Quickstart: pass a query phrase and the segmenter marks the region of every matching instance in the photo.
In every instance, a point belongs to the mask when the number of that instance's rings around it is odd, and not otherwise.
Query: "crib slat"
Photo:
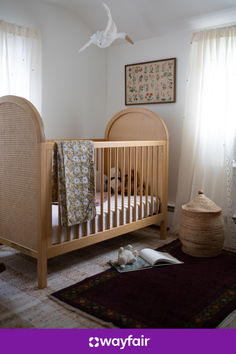
[[[108,229],[110,229],[111,225],[110,226],[111,214],[111,148],[108,148],[108,192],[107,190],[108,194]]]
[[[124,203],[124,199],[125,190],[124,192],[125,186],[125,147],[123,147],[122,150],[123,151],[121,165],[121,194],[122,202],[121,200],[122,206],[121,204],[122,220],[122,225],[124,225],[124,210],[125,212]]]
[[[118,223],[117,224],[118,210],[117,212],[118,204],[118,148],[115,148],[115,222],[114,224],[116,228]]]
[[[143,147],[141,147],[141,151],[140,168],[140,204],[139,215],[139,219],[142,219],[142,208],[143,192]]]
[[[163,212],[164,202],[164,194],[163,187],[164,169],[164,160],[163,158],[164,150],[163,146],[162,146],[158,148],[158,162],[159,166],[158,173],[158,194],[160,198],[161,202],[161,212]]]
[[[92,221],[91,224],[91,228],[90,232],[91,234],[95,234],[96,232],[96,215],[95,217]]]
[[[97,157],[98,153],[97,150],[99,149],[95,149],[94,152],[94,164],[95,180],[94,182],[95,186],[95,192],[97,188],[96,187],[98,181],[96,179],[96,174],[98,167],[98,160],[97,162],[98,156]]]
[[[71,239],[71,227],[67,226],[67,241],[70,241]]]
[[[61,244],[62,242],[62,231],[61,218],[60,201],[59,183],[59,176],[57,179],[58,197],[58,243]]]
[[[135,149],[134,155],[135,153],[134,160],[134,221],[136,221],[137,217],[136,219],[137,207],[137,166],[138,156],[138,152],[137,147],[133,148]]]
[[[75,226],[75,230],[76,238],[77,240],[80,236],[79,233],[79,224],[77,224]]]
[[[149,178],[149,146],[145,148],[146,152],[146,174],[145,191],[145,217],[147,217],[148,211],[148,194]]]
[[[98,163],[97,159],[98,159],[97,149],[95,147],[94,154],[94,173],[95,171],[94,182],[95,194],[96,196],[97,185],[98,181],[96,179],[96,175]],[[92,221],[92,233],[95,233],[96,229],[96,215],[95,217]]]
[[[88,222],[84,222],[84,236],[87,236],[88,234]]]
[[[100,185],[100,202],[101,220],[100,224],[101,230],[99,231],[103,231],[104,226],[103,224],[103,220],[104,198],[104,148],[102,148],[101,151],[101,162]]]
[[[151,156],[152,154],[151,161],[151,168],[152,174],[151,172],[152,177],[151,188],[151,211],[150,215],[153,216],[154,210],[153,205],[153,201],[154,185],[154,148],[152,145],[151,152]]]
[[[162,239],[166,238],[167,224],[167,215],[168,195],[168,187],[167,183],[168,179],[168,155],[169,153],[167,144],[165,144],[162,148],[162,195],[162,211],[165,215],[165,217],[162,223],[161,224],[160,234],[161,238]]]
[[[52,181],[48,180],[49,183],[45,184],[47,185],[47,199],[49,206],[48,208],[48,205],[46,211],[47,213],[47,241],[48,247],[51,247],[52,245],[52,201]],[[53,156],[52,152],[52,148],[50,148],[47,144],[46,149],[46,171],[48,171],[48,176],[51,176],[52,170]]]
[[[156,159],[157,163],[156,168],[157,184],[156,189],[157,187],[156,196],[156,208],[158,208],[158,203],[159,197],[161,201],[161,197],[160,192],[161,192],[160,187],[161,183],[160,172],[161,169],[159,168],[160,160],[160,149],[157,145],[156,150],[156,155],[157,153]]]
[[[131,217],[130,213],[131,201],[130,203],[131,195],[131,149],[129,146],[128,151],[128,211],[127,220],[128,218],[127,222],[130,223]]]

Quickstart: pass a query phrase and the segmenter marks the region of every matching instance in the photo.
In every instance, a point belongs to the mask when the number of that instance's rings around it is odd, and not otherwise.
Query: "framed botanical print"
[[[125,65],[125,104],[128,105],[149,104],[170,103],[176,102],[176,58],[169,58],[171,59],[166,59],[140,63]]]

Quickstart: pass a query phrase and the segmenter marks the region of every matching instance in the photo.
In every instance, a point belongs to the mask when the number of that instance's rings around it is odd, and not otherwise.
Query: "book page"
[[[140,257],[141,257],[153,266],[157,263],[160,262],[164,262],[173,264],[177,264],[182,263],[174,257],[169,254],[164,252],[160,252],[149,248],[144,248],[146,249],[142,249],[139,253]]]

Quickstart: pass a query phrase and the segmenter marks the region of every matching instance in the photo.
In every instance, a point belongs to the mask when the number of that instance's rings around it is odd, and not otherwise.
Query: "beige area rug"
[[[36,260],[24,255],[17,251],[5,246],[0,246],[0,261],[6,264],[6,270],[0,276],[0,328],[100,328],[113,327],[109,324],[105,323],[82,312],[74,311],[52,300],[49,296],[51,293],[71,285],[93,275],[101,272],[109,268],[108,261],[117,257],[117,251],[120,246],[131,244],[138,250],[147,247],[156,248],[173,241],[174,237],[170,236],[165,240],[160,240],[158,227],[152,226],[98,244],[48,260],[48,288],[41,290],[37,289],[36,273],[37,267]],[[236,328],[236,311],[224,320],[219,327],[228,328]]]

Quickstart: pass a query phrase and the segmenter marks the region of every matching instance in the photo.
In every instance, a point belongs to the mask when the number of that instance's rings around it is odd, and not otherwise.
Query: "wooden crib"
[[[160,117],[148,109],[135,107],[123,110],[114,116],[107,125],[104,140],[94,140],[96,170],[99,171],[99,180],[95,181],[96,185],[104,186],[104,176],[107,176],[107,193],[102,186],[99,197],[96,217],[92,220],[79,225],[68,227],[62,227],[60,219],[60,200],[55,204],[52,199],[52,153],[55,140],[45,140],[43,123],[39,114],[32,104],[23,98],[12,96],[0,97],[0,243],[13,247],[28,255],[37,259],[38,273],[38,287],[43,288],[47,286],[47,259],[121,235],[159,222],[161,238],[166,238],[167,201],[168,161],[168,134],[166,126]],[[111,167],[115,172],[113,178],[113,194],[111,190]]]

